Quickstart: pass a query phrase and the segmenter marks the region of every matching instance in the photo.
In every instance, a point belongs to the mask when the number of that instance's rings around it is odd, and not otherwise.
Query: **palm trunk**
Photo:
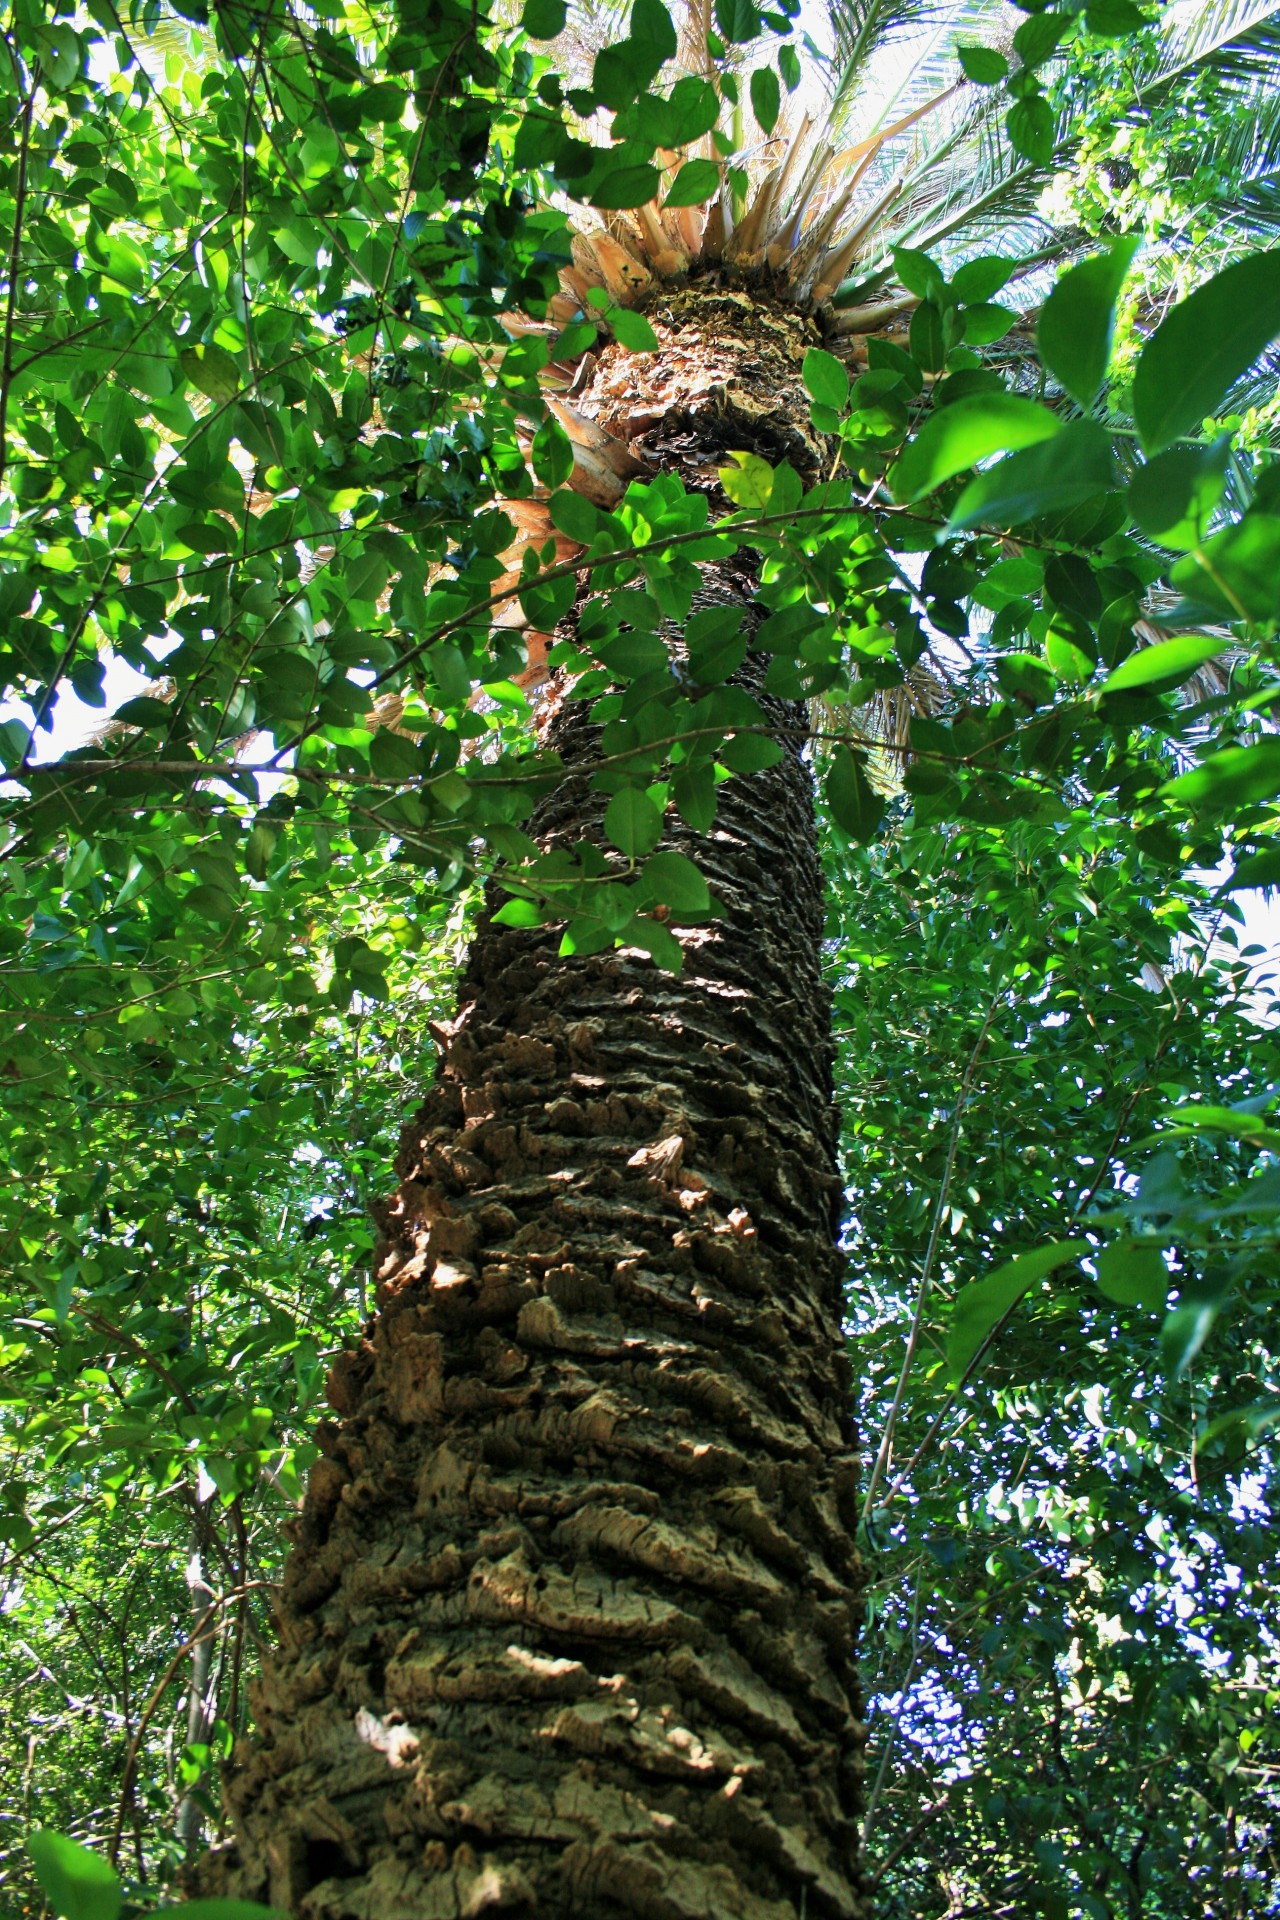
[[[773,1920],[862,1913],[856,1837],[862,1747],[853,1652],[858,1618],[848,1368],[840,1347],[841,1273],[829,1014],[819,967],[823,912],[810,778],[797,750],[797,712],[773,705],[789,749],[775,768],[724,786],[715,830],[703,840],[673,824],[668,843],[696,858],[728,912],[712,926],[684,932],[685,971],[667,976],[637,951],[559,958],[559,933],[479,924],[438,1080],[404,1134],[375,1316],[363,1346],[337,1363],[329,1391],[340,1423],[326,1426],[279,1603],[281,1649],[256,1690],[257,1736],[238,1756],[228,1790],[238,1849],[218,1883],[315,1920],[434,1920],[435,1915],[644,1916],[646,1920]],[[604,799],[589,786],[597,733],[571,702],[552,727],[567,773],[533,827],[545,844],[596,835]],[[754,618],[749,568],[706,567],[703,593]]]

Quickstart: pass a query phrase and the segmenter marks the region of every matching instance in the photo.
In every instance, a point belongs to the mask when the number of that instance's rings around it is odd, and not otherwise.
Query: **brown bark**
[[[822,903],[809,774],[795,747],[795,711],[773,707],[792,744],[776,768],[725,785],[715,829],[702,840],[673,823],[668,843],[696,857],[727,913],[709,927],[684,930],[685,971],[668,976],[636,950],[561,959],[558,933],[479,925],[436,1084],[404,1132],[376,1312],[363,1345],[333,1368],[332,1406],[279,1601],[280,1649],[256,1689],[254,1739],[239,1750],[227,1790],[237,1843],[218,1884],[314,1920],[427,1920],[454,1915],[643,1916],[643,1920],[777,1920],[862,1913],[856,1827],[861,1759],[854,1649],[858,1614],[848,1368],[840,1346],[841,1270],[828,1008],[820,973]],[[595,836],[605,800],[589,786],[597,733],[571,702],[553,724],[567,776],[534,822],[544,844]],[[707,569],[706,596],[752,608],[748,571]]]

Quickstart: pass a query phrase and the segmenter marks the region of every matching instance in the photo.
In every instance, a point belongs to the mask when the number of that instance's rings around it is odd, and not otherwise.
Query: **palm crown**
[[[1001,1],[943,7],[926,0],[870,0],[826,11],[827,51],[803,66],[790,41],[783,45],[781,90],[773,65],[757,66],[747,78],[745,49],[725,44],[706,5],[689,7],[672,29],[661,83],[676,90],[671,147],[655,154],[661,178],[651,199],[612,211],[582,233],[554,319],[564,321],[593,287],[624,305],[642,305],[654,285],[709,271],[770,287],[802,311],[820,310],[832,336],[865,333],[910,309],[919,295],[895,271],[894,248],[969,252],[998,240],[1002,254],[1022,247],[1024,269],[1067,254],[1090,236],[1040,206],[1048,181],[1069,165],[1082,134],[1073,108],[1088,91],[1091,75],[1074,75],[1055,112],[1036,77],[1054,58],[1064,23],[1020,15]],[[1164,235],[1158,278],[1196,245],[1199,264],[1268,237],[1280,209],[1280,108],[1274,82],[1280,51],[1280,8],[1272,3],[1204,5],[1179,0],[1109,74],[1105,55],[1094,60],[1093,84],[1107,86],[1119,127],[1159,127],[1193,100],[1213,108],[1166,158],[1170,185],[1195,179],[1200,208],[1211,180],[1212,233],[1181,225]],[[579,9],[549,49],[570,90],[591,69],[618,110],[596,116],[589,137],[622,140],[646,124],[633,104],[635,39],[618,44],[628,8]],[[1013,111],[993,81],[1012,69],[1025,88]],[[719,127],[706,126],[713,79],[728,97]],[[1138,208],[1111,207],[1113,229],[1134,218]]]
[[[1022,15],[1000,1],[941,6],[930,0],[875,0],[829,7],[817,31],[826,48],[796,32],[774,61],[730,38],[759,24],[753,8],[688,6],[670,23],[662,7],[577,7],[549,43],[548,112],[593,106],[572,153],[529,123],[515,142],[515,158],[543,158],[575,195],[573,255],[543,316],[504,315],[510,333],[543,335],[555,357],[540,378],[550,407],[573,446],[572,486],[602,507],[614,506],[637,471],[654,400],[639,361],[613,372],[611,393],[578,401],[595,368],[596,323],[603,313],[621,347],[657,344],[637,310],[660,321],[679,289],[728,291],[809,317],[813,339],[858,369],[867,365],[867,336],[908,339],[918,362],[938,369],[996,361],[1037,384],[1045,378],[1018,307],[1036,307],[1057,264],[1138,223],[1150,201],[1122,191],[1130,151],[1163,171],[1162,242],[1136,259],[1130,305],[1140,331],[1156,322],[1169,298],[1266,237],[1280,207],[1275,171],[1280,132],[1273,79],[1280,50],[1280,6],[1177,4],[1118,58],[1097,42],[1088,61],[1054,69],[1067,16]],[[932,647],[899,688],[881,689],[863,716],[863,733],[904,746],[909,715],[934,706],[951,671]],[[772,435],[752,442],[816,474],[818,458],[784,378],[772,394]],[[517,503],[520,534],[501,585],[514,587],[525,552],[557,532],[538,499]],[[939,277],[928,256],[942,260],[968,305],[962,320],[930,300]],[[1275,377],[1264,360],[1227,403],[1240,409],[1265,401]],[[1108,133],[1087,131],[1079,108],[1093,96],[1114,119]],[[877,474],[874,396],[867,403],[866,480]],[[638,137],[657,141],[650,166],[631,164],[627,143]],[[526,631],[536,679],[548,636]],[[1097,197],[1097,179],[1122,183],[1107,199]],[[1205,109],[1187,137],[1187,102]],[[994,82],[1012,73],[1015,102]],[[1072,171],[1084,139],[1090,167]],[[590,189],[572,186],[591,160]],[[559,558],[576,551],[559,529]]]

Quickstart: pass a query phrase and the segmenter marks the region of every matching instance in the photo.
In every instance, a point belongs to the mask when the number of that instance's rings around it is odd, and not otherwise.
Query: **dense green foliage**
[[[584,209],[743,198],[754,147],[801,81],[802,35],[789,14],[718,0],[705,75],[675,74],[676,32],[655,0],[567,95],[541,42],[564,23],[558,0],[529,0],[522,35],[446,0],[378,7],[53,8],[16,0],[4,28],[0,389],[3,921],[0,925],[2,1556],[0,1855],[6,1917],[36,1911],[23,1838],[53,1828],[112,1856],[142,1912],[184,1849],[244,1699],[329,1357],[358,1330],[398,1117],[425,1080],[477,878],[499,867],[513,922],[563,921],[568,951],[625,942],[677,966],[672,928],[713,911],[695,868],[655,848],[665,806],[707,827],[719,782],[778,751],[734,675],[746,646],[729,622],[691,626],[689,674],[670,674],[662,623],[686,620],[700,558],[759,552],[771,690],[811,700],[827,840],[850,1207],[851,1337],[864,1385],[873,1677],[871,1856],[886,1914],[1221,1915],[1274,1912],[1276,1788],[1271,1442],[1277,1414],[1276,1049],[1269,996],[1239,952],[1234,890],[1277,882],[1280,493],[1268,453],[1279,307],[1271,11],[1217,8],[1165,40],[1127,2],[1026,14],[1011,42],[978,7],[958,36],[995,172],[927,197],[835,297],[845,309],[897,286],[911,318],[859,368],[816,346],[804,366],[814,426],[841,454],[820,486],[746,452],[722,473],[728,516],[669,476],[637,482],[611,511],[570,488],[574,452],[540,381],[605,338],[649,350],[649,321],[608,297],[539,332]],[[556,769],[538,746],[512,609],[550,631],[588,565],[595,599],[553,657],[605,724],[612,866],[597,847],[540,857],[519,826]],[[846,77],[925,8],[843,8],[835,64]],[[519,506],[539,492],[572,557],[537,542],[505,581]],[[114,1884],[61,1896],[49,1847],[41,1883],[73,1915],[115,1910]],[[191,1645],[212,1645],[209,1726],[189,1718]],[[612,146],[581,131],[598,101],[615,114]],[[1027,226],[1047,184],[1058,225]],[[112,723],[82,746],[87,706]]]
[[[884,1912],[1056,1912],[1189,1914],[1266,1912],[1275,1887],[1274,1550],[1264,1454],[1249,1455],[1249,1438],[1273,1421],[1277,1375],[1274,1174],[1259,1174],[1247,1131],[1277,1064],[1274,1000],[1238,947],[1229,903],[1131,836],[1107,798],[1070,806],[1019,834],[981,824],[959,830],[946,847],[907,817],[868,861],[864,887],[840,909],[840,988],[856,1342],[868,1384],[863,1415],[871,1452],[882,1440],[901,1362],[901,1330],[922,1300],[922,1336],[888,1467],[867,1502],[876,1565],[877,1675],[897,1737],[880,1733],[876,1760],[888,1764],[872,1823],[873,1855],[897,1857],[883,1880]],[[1174,1246],[1183,1301],[1231,1271],[1238,1317],[1217,1323],[1180,1379],[1173,1376],[1202,1324],[1173,1312],[1158,1339]],[[1176,1118],[1209,1090],[1240,1104],[1218,1146],[1181,1136]],[[1061,1243],[1098,1247],[1089,1276],[1062,1267]],[[1001,1287],[1011,1255],[1031,1262]]]

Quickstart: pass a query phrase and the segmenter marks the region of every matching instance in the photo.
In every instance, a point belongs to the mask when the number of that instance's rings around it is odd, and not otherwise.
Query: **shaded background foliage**
[[[1232,906],[1204,878],[1145,856],[1105,807],[1064,805],[1057,823],[1018,835],[977,825],[942,839],[903,818],[862,866],[857,890],[835,886],[841,1079],[849,1188],[853,1323],[869,1448],[883,1435],[931,1225],[942,1223],[936,1294],[1016,1254],[1123,1218],[1138,1228],[1198,1202],[1243,1263],[1244,1320],[1218,1326],[1178,1388],[1163,1375],[1156,1337],[1163,1294],[1134,1242],[1032,1292],[958,1391],[935,1298],[888,1475],[869,1512],[879,1710],[872,1722],[872,1769],[881,1789],[871,1821],[886,1913],[1065,1913],[1064,1867],[1077,1879],[1086,1913],[1266,1913],[1275,1898],[1275,1552],[1266,1462],[1245,1447],[1248,1421],[1207,1426],[1276,1387],[1276,1256],[1270,1219],[1220,1219],[1251,1150],[1151,1142],[1172,1106],[1205,1096],[1246,1098],[1275,1074],[1274,979],[1257,947],[1241,952]]]

